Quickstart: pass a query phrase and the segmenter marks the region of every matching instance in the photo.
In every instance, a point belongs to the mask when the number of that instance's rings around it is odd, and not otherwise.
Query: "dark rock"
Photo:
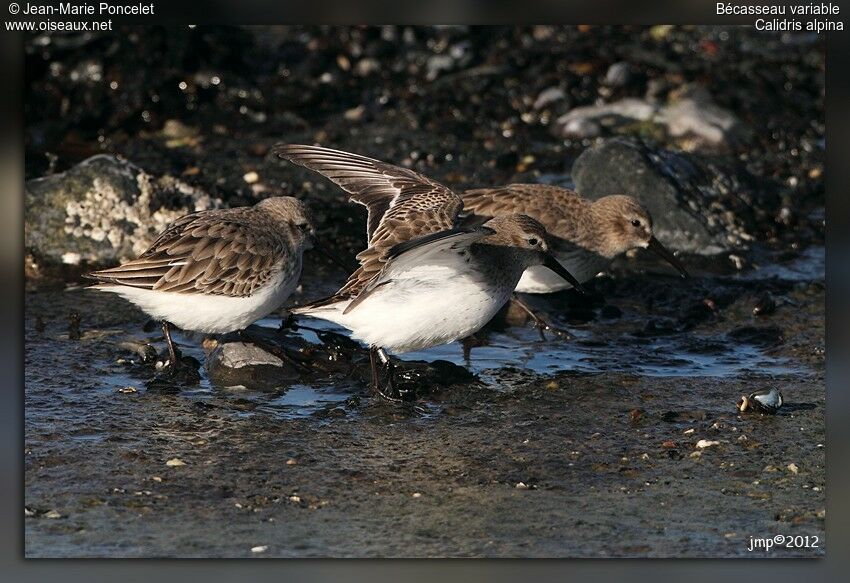
[[[599,314],[602,319],[619,319],[622,315],[622,311],[615,306],[611,305],[604,305],[600,310],[600,314]]]
[[[763,347],[770,347],[784,342],[784,335],[781,329],[775,326],[758,327],[756,326],[743,326],[734,329],[728,333],[729,337],[739,342],[750,344]]]
[[[65,172],[27,181],[25,188],[25,246],[38,260],[53,264],[108,264],[140,254],[170,222],[187,213],[219,206],[220,201],[170,176],[154,177],[130,163],[108,155],[97,155],[86,160]]]
[[[585,196],[596,199],[609,194],[627,194],[635,197],[648,209],[653,218],[655,235],[666,245],[678,250],[704,255],[712,255],[744,246],[754,238],[753,234],[768,217],[776,202],[769,189],[755,189],[755,182],[742,168],[723,168],[719,162],[686,154],[651,150],[641,143],[623,138],[614,138],[584,151],[575,162],[572,171],[577,190]]]
[[[754,316],[763,316],[773,314],[776,310],[776,302],[770,292],[764,292],[758,299],[752,311]]]

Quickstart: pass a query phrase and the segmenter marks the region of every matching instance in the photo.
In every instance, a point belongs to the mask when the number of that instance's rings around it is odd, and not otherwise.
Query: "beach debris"
[[[770,389],[764,389],[754,392],[747,396],[742,396],[738,401],[737,406],[739,411],[743,413],[749,411],[771,414],[776,414],[783,404],[784,400],[780,391],[774,387]]]

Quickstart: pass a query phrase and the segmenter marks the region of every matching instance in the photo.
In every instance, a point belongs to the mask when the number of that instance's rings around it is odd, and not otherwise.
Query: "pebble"
[[[799,469],[797,465],[794,462],[790,463],[786,466],[788,470],[794,474],[798,474],[799,473]]]
[[[540,110],[550,105],[566,98],[565,92],[559,87],[550,87],[540,92],[533,105],[533,109]]]
[[[255,183],[259,181],[260,177],[258,173],[254,171],[250,171],[243,175],[243,179],[246,183],[251,184]]]
[[[419,498],[423,495],[422,494],[418,492],[414,492],[412,495],[413,498]]]
[[[721,443],[718,441],[702,439],[696,443],[696,447],[701,449],[718,445]]]
[[[628,84],[631,78],[631,70],[629,64],[625,62],[619,62],[611,65],[606,74],[604,81],[605,84],[611,87],[622,87]]]
[[[286,465],[291,466],[297,465],[298,463],[296,459],[292,458],[291,458],[286,461]]]
[[[166,466],[171,467],[177,467],[183,466],[187,465],[180,459],[175,457],[166,461]]]
[[[251,552],[254,553],[263,553],[267,551],[269,547],[267,546],[269,545],[259,545],[251,548]]]
[[[126,386],[128,387],[124,387],[117,389],[117,392],[123,394],[128,394],[137,393],[138,389],[136,387],[130,386]]]
[[[344,113],[344,119],[348,121],[359,121],[363,119],[366,112],[366,108],[362,105],[349,109]]]
[[[50,510],[44,514],[44,517],[50,519],[57,519],[62,518],[62,516],[58,511],[54,510]]]

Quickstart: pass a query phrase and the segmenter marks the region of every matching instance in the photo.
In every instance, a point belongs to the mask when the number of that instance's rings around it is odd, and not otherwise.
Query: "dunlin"
[[[117,267],[93,272],[86,276],[99,282],[93,288],[118,294],[133,303],[150,316],[161,321],[168,347],[170,365],[179,362],[169,328],[170,323],[182,329],[212,334],[241,330],[279,307],[295,289],[301,273],[303,252],[312,246],[315,231],[308,210],[299,200],[289,197],[270,197],[251,207],[203,211],[182,217],[169,226],[148,249],[137,258]]]
[[[606,196],[594,201],[584,198],[576,192],[556,186],[537,184],[512,184],[505,187],[470,190],[462,194],[465,212],[473,216],[467,222],[482,222],[494,217],[523,213],[541,222],[549,234],[553,253],[560,263],[581,282],[588,281],[604,269],[618,256],[633,248],[646,248],[669,262],[683,277],[687,277],[686,270],[676,257],[663,246],[653,234],[652,219],[648,211],[634,198],[621,195]],[[570,284],[552,275],[551,271],[534,265],[523,274],[516,288],[516,292],[538,294],[550,293],[570,288]],[[525,304],[518,302],[540,324],[546,323]]]
[[[393,381],[393,365],[385,350],[398,353],[427,348],[465,338],[485,325],[508,300],[525,270],[533,266],[546,266],[578,288],[580,284],[549,252],[546,230],[538,221],[518,213],[492,219],[480,227],[460,227],[461,199],[445,186],[415,172],[358,155],[313,146],[279,145],[274,150],[279,156],[322,174],[349,193],[352,200],[368,207],[367,233],[368,247],[357,256],[360,266],[335,295],[292,309],[293,313],[329,320],[351,330],[354,338],[370,346],[373,386],[384,397],[396,401],[401,395]],[[385,381],[380,380],[378,360],[385,368]]]

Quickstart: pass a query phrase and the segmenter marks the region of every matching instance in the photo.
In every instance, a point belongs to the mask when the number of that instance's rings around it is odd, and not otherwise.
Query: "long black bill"
[[[658,241],[654,236],[650,238],[647,249],[651,251],[665,260],[669,263],[680,273],[683,278],[688,278],[689,274],[679,260]]]
[[[313,240],[313,249],[325,257],[338,267],[343,270],[346,274],[350,274],[357,269],[355,266],[350,265],[331,252],[315,238]]]
[[[577,279],[563,267],[563,266],[554,256],[549,253],[544,253],[544,261],[543,265],[561,277],[570,284],[583,295],[590,295]]]

